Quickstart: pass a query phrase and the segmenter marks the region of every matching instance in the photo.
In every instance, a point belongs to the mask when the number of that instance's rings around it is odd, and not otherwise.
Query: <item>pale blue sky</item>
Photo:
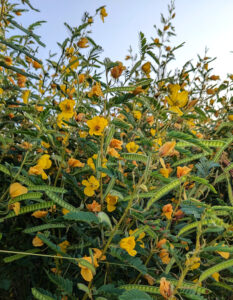
[[[160,13],[164,13],[166,17],[168,0],[62,0],[31,0],[31,3],[41,11],[41,13],[35,13],[31,11],[18,18],[19,22],[28,25],[37,20],[48,20],[38,31],[47,47],[40,52],[41,58],[46,58],[49,50],[57,51],[56,41],[62,42],[67,36],[67,31],[63,24],[65,21],[72,26],[79,26],[83,13],[88,10],[92,15],[99,6],[106,5],[108,16],[103,24],[98,17],[92,27],[92,36],[96,42],[103,46],[105,51],[104,56],[109,57],[113,60],[124,60],[130,45],[131,45],[135,53],[138,49],[138,35],[139,31],[144,32],[147,38],[157,37],[153,25],[160,25]],[[223,78],[228,73],[233,73],[233,54],[229,53],[233,50],[233,0],[176,0],[175,4],[176,8],[176,17],[174,21],[177,37],[172,39],[172,46],[186,41],[185,47],[177,51],[177,59],[172,65],[173,68],[180,68],[187,60],[192,59],[195,61],[198,53],[203,56],[206,45],[209,49],[208,55],[213,57],[217,56],[217,60],[212,64],[215,70],[215,74],[219,75]]]

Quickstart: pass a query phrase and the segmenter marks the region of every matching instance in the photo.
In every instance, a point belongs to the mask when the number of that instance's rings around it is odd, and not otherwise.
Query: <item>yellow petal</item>
[[[93,189],[89,186],[88,186],[84,189],[84,193],[85,195],[90,197],[94,195],[95,193]]]
[[[187,91],[183,91],[179,93],[177,97],[178,106],[181,107],[183,107],[187,104],[188,100],[188,93]]]
[[[179,108],[178,106],[172,106],[168,109],[171,111],[177,113],[180,117],[181,115],[182,117],[183,113]]]
[[[88,281],[89,282],[93,279],[93,275],[91,270],[86,268],[82,268],[81,270],[81,274],[84,280]]]
[[[12,206],[13,209],[17,217],[18,213],[19,215],[20,209],[20,202],[15,202]]]
[[[216,272],[211,275],[218,283],[219,281],[220,274],[217,272]]]
[[[228,252],[217,251],[217,253],[223,257],[224,259],[228,259],[230,255],[230,253]]]
[[[11,198],[13,198],[19,196],[23,194],[26,194],[28,191],[28,189],[20,184],[21,183],[14,183],[10,185],[10,190],[9,190]]]

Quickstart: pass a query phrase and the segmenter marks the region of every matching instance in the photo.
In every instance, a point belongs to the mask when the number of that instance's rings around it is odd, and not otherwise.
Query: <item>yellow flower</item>
[[[103,117],[97,116],[96,116],[92,119],[87,121],[87,125],[89,128],[89,134],[92,135],[97,135],[101,136],[102,135],[105,128],[108,124],[108,120]]]
[[[228,259],[230,255],[230,253],[229,252],[217,251],[216,252],[225,259]],[[223,245],[225,244],[221,245],[223,247],[226,245]]]
[[[74,113],[73,108],[74,110],[75,102],[76,101],[67,99],[63,101],[59,104],[59,106],[62,112],[62,117],[66,118],[64,119],[69,119],[73,117]]]
[[[89,134],[87,132],[83,131],[79,131],[79,134],[80,138],[87,138],[85,137]]]
[[[68,246],[70,246],[70,243],[66,240],[62,242],[57,245],[60,246],[62,252],[66,253],[67,251]]]
[[[177,113],[180,116],[184,115],[183,114],[183,112],[179,109],[186,105],[188,101],[188,92],[186,91],[179,92],[180,88],[181,89],[180,85],[176,84],[174,85],[169,85],[170,95],[169,97],[165,97],[170,107],[170,111]]]
[[[100,16],[102,21],[104,22],[104,18],[108,16],[107,12],[106,11],[105,7],[103,7],[100,11]]]
[[[162,249],[159,254],[159,256],[163,264],[169,264],[170,260],[169,253],[166,249]]]
[[[23,186],[19,183],[16,182],[16,183],[11,184],[10,187],[9,191],[10,193],[11,198],[14,198],[23,194],[25,194],[29,191],[28,190],[27,188]]]
[[[86,78],[85,74],[79,74],[78,77],[78,83],[80,84],[84,82],[85,80],[85,76]]]
[[[76,159],[72,158],[71,157],[68,161],[68,165],[71,167],[84,167],[85,165],[85,163],[83,163]]]
[[[140,111],[133,111],[134,118],[138,120],[140,120],[142,115]]]
[[[120,157],[120,155],[114,148],[108,147],[107,152],[110,156],[118,158]]]
[[[0,95],[2,95],[4,91],[2,90],[4,89],[0,88]]]
[[[166,204],[168,205],[163,206],[162,212],[163,210],[163,215],[165,215],[168,220],[170,220],[173,212],[173,208],[171,204]]]
[[[89,167],[93,169],[95,172],[95,164],[93,160],[94,158],[96,161],[97,157],[97,154],[94,154],[92,157],[87,159],[87,163]]]
[[[89,283],[93,278],[93,274],[91,270],[84,266],[80,263],[78,265],[81,269],[81,274],[84,280],[88,281]],[[91,257],[86,257],[86,256],[81,259],[83,259],[90,263],[90,264],[94,264],[95,267],[99,267],[98,266],[97,260],[94,254],[93,258],[93,262]]]
[[[173,292],[172,287],[170,282],[165,279],[167,278],[162,277],[160,281],[160,293],[164,298],[165,299],[171,299]]]
[[[70,48],[66,48],[66,56],[68,56],[68,57],[73,55],[75,50],[74,47],[68,47]]]
[[[140,243],[140,247],[144,248],[145,246],[143,241],[142,240],[145,236],[145,232],[141,232],[136,240],[136,241]],[[134,235],[135,237],[135,233],[137,236],[137,233],[138,229],[134,229],[136,230],[129,230],[129,232],[130,236]]]
[[[146,62],[146,63],[142,65],[142,71],[147,75],[145,76],[150,77],[149,73],[151,72],[151,63],[150,62]]]
[[[30,90],[25,90],[24,92],[23,90],[22,96],[23,102],[24,104],[28,104],[28,99],[30,94]]]
[[[228,114],[228,119],[229,121],[233,121],[233,114],[229,115]]]
[[[34,247],[40,247],[44,245],[43,241],[37,236],[36,235],[33,239],[32,243]]]
[[[88,94],[89,99],[90,98],[94,96],[101,97],[99,96],[103,97],[104,96],[103,93],[101,89],[101,84],[98,82],[96,82],[95,85],[92,86],[92,88]]]
[[[93,176],[91,176],[88,180],[84,180],[83,179],[82,184],[87,187],[84,188],[84,193],[85,195],[90,197],[94,195],[95,193],[95,189],[96,191],[99,187],[99,181]]]
[[[157,248],[161,249],[159,253],[159,256],[162,261],[163,264],[168,264],[170,261],[169,253],[167,249],[163,248],[163,245],[167,243],[167,240],[165,239],[163,239],[159,241],[156,245]],[[173,248],[175,247],[173,245],[169,243],[170,247]]]
[[[32,63],[34,68],[37,69],[42,68],[42,65],[37,62],[38,61],[33,61]]]
[[[7,57],[4,57],[5,62],[8,66],[12,66],[13,62],[12,58],[9,56],[5,56]]]
[[[136,245],[135,238],[134,236],[129,236],[131,237],[128,237],[121,239],[120,243],[120,247],[125,250],[127,251],[130,256],[135,256],[137,253],[135,249],[134,251],[134,249]]]
[[[104,255],[102,255],[102,251],[100,249],[96,248],[92,248],[94,251],[94,257],[98,258],[96,259],[105,260],[106,258],[106,256]]]
[[[100,212],[101,210],[101,205],[97,202],[94,200],[91,204],[87,204],[86,206],[89,211],[96,212]]]
[[[88,23],[93,23],[93,18],[91,17],[88,18]]]
[[[150,131],[151,135],[154,136],[155,136],[156,132],[156,129],[151,128]]]
[[[19,215],[20,209],[20,202],[16,202],[10,205],[10,209],[14,209],[12,210],[14,211],[16,216]]]
[[[175,151],[174,149],[176,144],[176,142],[174,141],[170,141],[172,142],[167,142],[162,146],[159,148],[159,156],[161,157],[170,156],[174,155]]]
[[[116,206],[115,206],[118,200],[118,198],[119,197],[115,196],[108,194],[105,200],[107,203],[107,210],[110,212],[114,211],[116,208]]]
[[[50,144],[43,141],[42,140],[41,144],[43,147],[47,149],[50,148]]]
[[[200,257],[190,257],[192,258],[188,258],[185,263],[186,266],[190,266],[188,267],[192,270],[199,268],[200,264]]]
[[[45,169],[49,169],[51,167],[52,163],[52,161],[50,159],[50,155],[46,154],[44,155],[42,155],[38,161],[37,164],[39,166],[44,170]]]
[[[178,166],[177,169],[177,177],[179,178],[183,176],[189,174],[187,173],[191,172],[192,169],[185,166],[183,167]]]
[[[69,68],[73,70],[77,69],[77,68],[79,65],[78,57],[74,56],[72,56],[69,61],[69,64],[71,64]]]
[[[113,148],[121,150],[122,148],[122,141],[121,141],[117,139],[112,139],[110,143],[110,147]]]
[[[62,214],[65,215],[69,213],[70,211],[68,209],[62,208]]]
[[[218,283],[219,281],[220,274],[217,272],[216,272],[211,275]]]
[[[139,147],[136,143],[135,145],[135,142],[128,142],[130,143],[126,144],[126,147],[129,153],[136,153]]]
[[[159,170],[162,175],[166,178],[168,178],[169,177],[171,172],[172,172],[173,169],[171,168],[162,168]]]
[[[118,62],[118,65],[112,68],[111,71],[111,76],[115,79],[119,78],[124,70],[126,69],[125,66],[123,66],[122,62]]]
[[[78,41],[77,46],[80,48],[86,48],[90,46],[86,44],[89,42],[87,41],[89,40],[85,37],[83,37]]]
[[[29,172],[28,170],[29,175],[41,175],[42,179],[45,180],[48,178],[47,174],[46,174],[41,166],[37,165],[36,165],[32,167],[30,167]]]
[[[35,211],[31,216],[34,216],[36,218],[41,218],[45,217],[48,213],[48,211],[47,211],[37,210],[39,211]]]

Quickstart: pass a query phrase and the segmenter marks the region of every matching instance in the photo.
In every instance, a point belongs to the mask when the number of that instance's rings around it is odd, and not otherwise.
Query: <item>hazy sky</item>
[[[160,25],[160,13],[163,13],[166,17],[168,0],[31,0],[32,4],[42,12],[36,13],[31,11],[22,15],[17,20],[23,24],[28,25],[37,20],[47,20],[38,31],[47,47],[40,52],[41,58],[47,58],[48,51],[56,52],[58,50],[56,42],[61,42],[66,38],[68,33],[63,24],[65,21],[72,26],[79,26],[83,13],[88,10],[92,15],[99,6],[106,5],[108,16],[104,23],[97,17],[92,27],[92,36],[96,42],[103,46],[105,51],[104,56],[109,57],[113,60],[119,60],[123,61],[131,44],[135,53],[138,49],[138,35],[139,31],[143,31],[148,39],[157,37],[153,24]],[[176,52],[176,61],[172,64],[173,68],[181,68],[186,61],[191,59],[195,62],[198,54],[204,55],[205,46],[209,49],[208,56],[217,57],[217,60],[213,64],[216,75],[221,75],[222,79],[228,73],[233,73],[233,53],[229,53],[233,50],[233,0],[175,0],[176,11],[176,17],[173,23],[176,29],[177,36],[171,40],[173,46],[185,41],[185,46]]]

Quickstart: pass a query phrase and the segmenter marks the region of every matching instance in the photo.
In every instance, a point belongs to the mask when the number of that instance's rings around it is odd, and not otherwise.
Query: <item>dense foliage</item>
[[[16,1],[1,0],[0,13],[0,176],[0,255],[0,299],[38,299],[42,300],[59,299],[133,300],[166,299],[229,299],[233,291],[232,225],[233,207],[232,181],[233,175],[233,99],[231,95],[233,87],[233,75],[229,74],[224,82],[211,69],[212,58],[198,56],[198,63],[188,62],[180,69],[169,71],[169,62],[175,59],[175,51],[184,45],[173,46],[170,40],[175,34],[172,22],[175,17],[173,1],[168,7],[168,17],[161,16],[161,27],[155,27],[155,36],[149,40],[141,31],[139,52],[136,56],[131,50],[124,63],[107,58],[103,60],[102,49],[91,37],[91,29],[97,17],[105,20],[108,14],[104,6],[97,9],[94,17],[85,12],[81,25],[73,28],[65,23],[70,36],[60,45],[60,55],[52,55],[43,63],[38,57],[38,49],[45,46],[38,35],[33,32],[42,22],[35,23],[26,28],[20,25],[20,15],[26,11],[36,10],[28,0]]]

